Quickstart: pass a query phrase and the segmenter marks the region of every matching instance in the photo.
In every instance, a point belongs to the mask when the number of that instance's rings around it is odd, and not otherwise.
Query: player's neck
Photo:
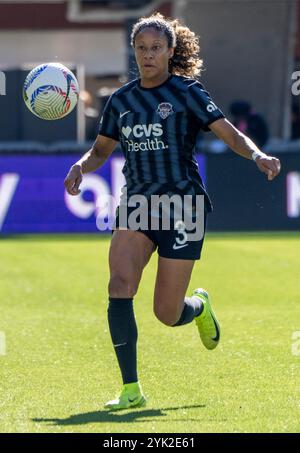
[[[140,83],[141,87],[146,88],[154,88],[154,87],[162,85],[171,75],[169,72],[167,72],[163,74],[154,78],[142,78],[140,79]]]

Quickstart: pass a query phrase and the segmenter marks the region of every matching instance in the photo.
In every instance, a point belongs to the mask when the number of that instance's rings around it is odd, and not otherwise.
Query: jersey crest
[[[162,119],[166,119],[170,114],[174,113],[172,104],[165,102],[158,104],[157,112],[160,116]]]

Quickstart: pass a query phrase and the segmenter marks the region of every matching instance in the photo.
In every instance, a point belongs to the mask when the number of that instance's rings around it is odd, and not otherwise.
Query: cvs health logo
[[[136,138],[140,138],[144,137],[148,138],[152,136],[157,137],[158,137],[163,135],[163,131],[162,126],[159,122],[154,124],[141,124],[135,125],[132,129],[130,126],[122,127],[122,132],[124,136],[128,139],[131,135]]]

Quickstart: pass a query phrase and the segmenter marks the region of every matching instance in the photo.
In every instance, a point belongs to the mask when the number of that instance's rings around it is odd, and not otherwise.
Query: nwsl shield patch
[[[166,119],[170,114],[174,113],[172,104],[165,102],[163,103],[161,103],[158,105],[157,112],[160,116],[162,119]]]

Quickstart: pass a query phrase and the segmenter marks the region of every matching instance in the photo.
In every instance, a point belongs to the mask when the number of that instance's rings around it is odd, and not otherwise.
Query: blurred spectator
[[[294,101],[292,104],[291,123],[291,140],[296,140],[300,139],[300,108],[299,103]]]
[[[257,146],[261,148],[267,143],[269,136],[269,132],[268,127],[266,122],[261,114],[255,113],[252,110],[251,104],[245,101],[234,101],[230,106],[230,112],[233,118],[233,123],[235,127],[253,140]]]
[[[99,111],[93,107],[93,99],[91,94],[88,91],[84,90],[80,92],[80,98],[84,104],[84,110],[86,125],[85,139],[89,141],[91,140],[95,140],[96,136],[98,132],[99,120]]]

